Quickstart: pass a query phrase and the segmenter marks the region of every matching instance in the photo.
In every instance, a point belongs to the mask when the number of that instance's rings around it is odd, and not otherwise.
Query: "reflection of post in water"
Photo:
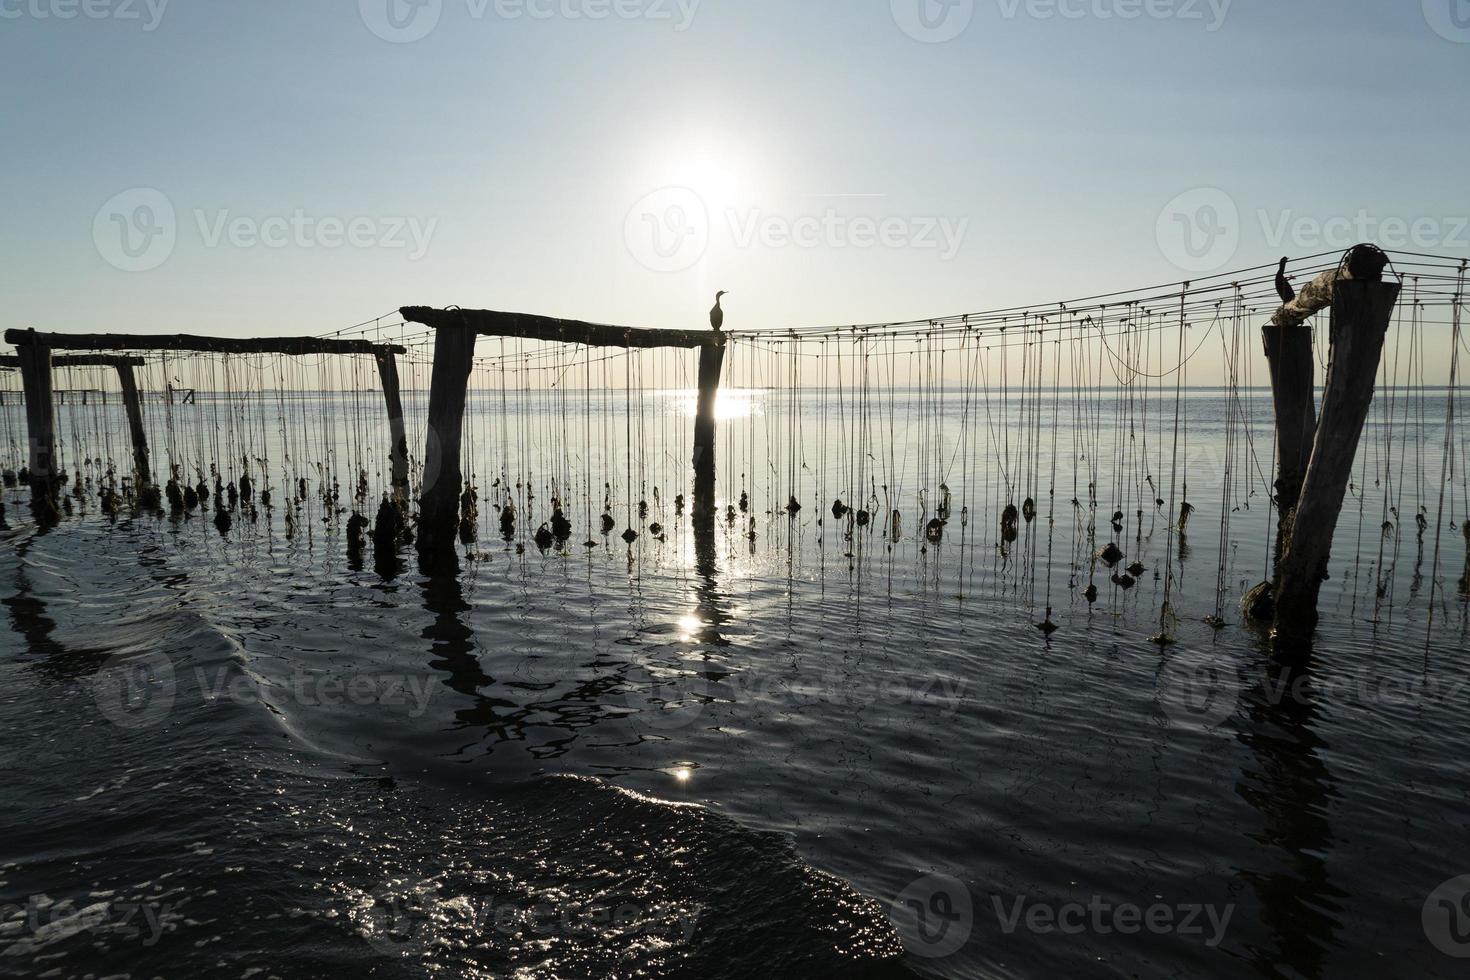
[[[692,524],[694,534],[695,568],[699,581],[695,587],[700,628],[695,637],[702,644],[719,646],[725,643],[719,628],[730,621],[730,615],[724,604],[724,598],[718,588],[717,573],[716,523],[713,506],[706,512],[696,512]]]
[[[433,655],[430,666],[448,674],[448,688],[472,700],[471,704],[456,711],[456,717],[464,723],[488,727],[503,734],[507,724],[504,709],[515,709],[511,702],[486,697],[481,691],[494,683],[494,679],[485,673],[475,652],[474,634],[465,617],[470,608],[465,599],[457,567],[444,565],[423,580],[423,607],[435,617],[422,633],[424,639],[430,641]]]
[[[1244,769],[1236,791],[1262,816],[1261,838],[1274,848],[1278,859],[1270,869],[1240,872],[1259,898],[1263,925],[1272,937],[1271,945],[1252,949],[1251,958],[1262,975],[1279,975],[1284,964],[1295,974],[1307,978],[1322,977],[1324,957],[1340,926],[1340,900],[1346,895],[1330,883],[1324,857],[1333,842],[1327,814],[1335,783],[1318,752],[1324,744],[1311,727],[1317,715],[1310,665],[1292,666],[1271,662],[1260,682],[1249,687],[1244,698],[1250,723],[1238,737],[1251,749],[1255,766]]]
[[[1462,597],[1470,599],[1470,519],[1466,519],[1461,526],[1462,531],[1466,541],[1466,549],[1465,570],[1458,584],[1459,593]]]

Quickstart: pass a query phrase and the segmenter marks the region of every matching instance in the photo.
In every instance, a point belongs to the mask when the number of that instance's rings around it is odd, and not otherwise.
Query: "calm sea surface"
[[[38,532],[22,491],[7,489],[0,555],[0,761],[0,975],[74,977],[1199,977],[1465,976],[1469,924],[1470,796],[1464,456],[1445,466],[1445,392],[1380,394],[1338,534],[1314,662],[1277,669],[1238,604],[1270,567],[1270,405],[1262,392],[1199,391],[1142,406],[1067,391],[970,399],[898,392],[869,400],[753,389],[728,392],[720,438],[721,518],[713,541],[698,541],[676,505],[688,459],[687,396],[522,395],[471,402],[469,465],[482,512],[460,574],[432,576],[347,555],[346,513],[377,508],[379,423],[342,396],[298,396],[291,407],[197,405],[149,409],[156,467],[252,469],[276,500],[221,533],[211,515],[103,514],[89,491],[57,528]],[[71,470],[95,482],[127,451],[114,419],[91,404],[61,413]],[[566,548],[534,546],[556,496],[575,528]],[[1030,498],[1036,513],[1003,542],[1000,512]],[[500,539],[499,505],[518,506],[512,542]],[[294,445],[296,421],[310,416],[326,434]],[[1111,541],[1126,555],[1115,569],[1091,557]],[[352,502],[357,469],[369,469],[370,494]],[[1182,536],[1170,530],[1182,502],[1194,508]],[[834,499],[872,517],[833,519]],[[17,467],[16,408],[4,407]],[[320,500],[335,480],[341,513]]]

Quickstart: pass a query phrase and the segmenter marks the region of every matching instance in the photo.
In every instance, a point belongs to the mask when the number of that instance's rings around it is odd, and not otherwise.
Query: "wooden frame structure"
[[[1339,266],[1320,275],[1277,311],[1262,333],[1269,364],[1278,439],[1277,498],[1279,513],[1276,573],[1271,588],[1272,636],[1280,652],[1308,650],[1317,625],[1319,588],[1327,576],[1330,550],[1372,398],[1385,338],[1402,286],[1381,280],[1388,258],[1376,247],[1361,244],[1348,252]],[[1305,322],[1315,313],[1331,308],[1330,353],[1319,419],[1315,404],[1312,335]]]
[[[470,373],[478,336],[505,337],[628,349],[683,348],[699,349],[698,400],[694,429],[692,463],[694,475],[693,515],[696,523],[713,525],[715,481],[715,407],[726,348],[726,335],[720,330],[667,330],[614,326],[528,314],[475,310],[405,307],[400,311],[405,321],[434,328],[436,337],[428,415],[428,431],[417,541],[421,556],[441,557],[453,554],[463,476],[461,465],[461,435]]]
[[[254,339],[223,338],[192,335],[62,334],[12,329],[5,332],[4,339],[18,350],[14,360],[22,374],[30,445],[29,466],[33,500],[44,514],[54,514],[56,492],[60,477],[55,466],[55,421],[52,369],[57,366],[111,366],[117,369],[129,424],[136,477],[139,487],[153,483],[140,397],[133,368],[146,362],[141,358],[96,354],[52,357],[55,350],[90,351],[174,351],[235,354],[274,353],[295,356],[314,354],[366,354],[374,357],[383,385],[393,444],[390,453],[394,495],[401,502],[406,500],[408,488],[407,445],[395,356],[407,352],[402,346],[375,344],[369,341],[294,337]]]

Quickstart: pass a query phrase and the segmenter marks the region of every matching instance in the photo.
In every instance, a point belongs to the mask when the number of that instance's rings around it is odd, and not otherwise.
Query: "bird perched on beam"
[[[1289,304],[1295,299],[1296,293],[1286,277],[1286,270],[1289,258],[1284,256],[1281,260],[1275,282],[1276,288],[1283,304]]]
[[[717,292],[715,305],[710,312],[710,320],[712,328],[716,331],[722,330],[724,319],[724,312],[721,306],[721,298],[729,293],[724,290]]]

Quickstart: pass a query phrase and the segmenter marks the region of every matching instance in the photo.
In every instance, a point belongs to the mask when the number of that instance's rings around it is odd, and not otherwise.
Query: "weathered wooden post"
[[[409,495],[408,452],[404,416],[401,400],[399,375],[395,356],[391,348],[379,347],[373,350],[383,389],[389,421],[391,444],[390,452],[391,478],[395,502],[401,507],[407,504]]]
[[[36,340],[33,330],[15,340],[25,399],[29,447],[28,463],[33,510],[38,520],[53,520],[59,516],[56,499],[60,476],[56,471],[55,436],[55,413],[53,401],[52,352],[50,347]]]
[[[1284,326],[1300,315],[1298,323],[1331,304],[1330,355],[1321,412],[1296,507],[1283,517],[1283,531],[1274,589],[1274,621],[1272,634],[1280,649],[1308,648],[1318,622],[1317,604],[1321,583],[1326,578],[1331,546],[1371,401],[1386,334],[1400,290],[1399,283],[1385,283],[1381,279],[1387,256],[1373,246],[1359,246],[1351,251],[1337,270],[1323,274],[1278,313],[1273,323]],[[1273,387],[1291,377],[1291,370],[1272,364]],[[1293,393],[1277,391],[1277,404],[1295,405]],[[1301,418],[1286,420],[1293,427]]]
[[[1263,329],[1263,341],[1270,370],[1278,451],[1276,488],[1278,511],[1278,534],[1275,557],[1278,562],[1289,530],[1290,518],[1297,505],[1310,460],[1317,428],[1314,373],[1315,368],[1311,330],[1305,325],[1309,314],[1282,310]]]
[[[477,332],[467,325],[438,325],[436,329],[427,423],[427,435],[417,543],[421,557],[443,558],[454,553],[463,478],[461,470],[461,440],[469,377],[472,371]]]
[[[116,366],[131,437],[137,485],[140,489],[152,484],[149,450],[143,422],[140,399],[132,362],[126,359],[119,359]]]
[[[726,348],[724,334],[716,330],[715,339],[700,347],[698,373],[698,394],[696,416],[694,427],[692,464],[694,472],[693,516],[697,522],[713,519],[715,511],[716,457],[716,406]]]

